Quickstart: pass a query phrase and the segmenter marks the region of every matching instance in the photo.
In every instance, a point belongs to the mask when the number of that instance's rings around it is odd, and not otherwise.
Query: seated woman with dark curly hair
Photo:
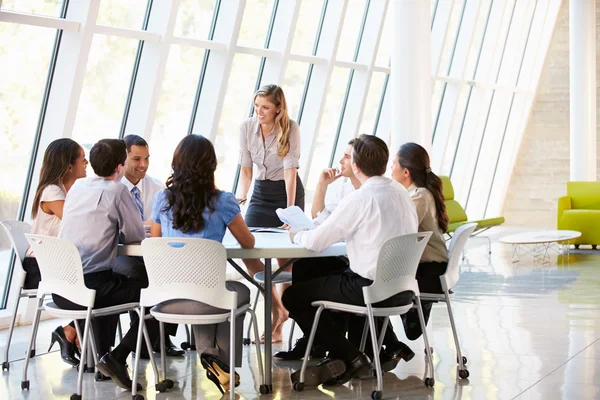
[[[172,174],[166,182],[166,188],[156,194],[153,204],[151,235],[155,237],[203,238],[222,242],[227,227],[243,248],[253,248],[255,241],[240,213],[240,208],[235,197],[232,193],[220,191],[215,187],[214,175],[217,165],[217,160],[213,145],[208,139],[199,135],[188,135],[177,145],[172,162]],[[229,322],[211,325],[197,325],[193,327],[197,349],[201,354],[201,361],[207,372],[207,376],[223,392],[230,387],[229,366],[223,360],[229,360],[229,350],[230,326]],[[224,311],[203,303],[187,300],[173,300],[162,304],[158,308],[163,312],[185,314],[216,314]],[[238,293],[238,307],[250,303],[250,290],[240,282],[227,281],[227,288]],[[236,320],[236,367],[241,367],[242,347],[243,314]],[[235,384],[239,384],[239,375],[235,375]]]

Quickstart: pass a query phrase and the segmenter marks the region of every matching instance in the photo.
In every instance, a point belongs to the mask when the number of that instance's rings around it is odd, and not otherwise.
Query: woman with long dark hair
[[[31,233],[48,236],[58,236],[63,213],[63,208],[67,193],[77,179],[86,177],[86,169],[88,162],[85,157],[85,152],[77,142],[67,138],[61,138],[50,143],[44,154],[38,186],[34,198],[32,209],[33,224]],[[60,344],[61,352],[61,358],[70,365],[79,365],[79,359],[75,356],[78,351],[76,345],[77,339],[76,330],[72,324],[64,327],[59,326],[52,332],[50,350],[56,341]],[[26,272],[26,277],[24,285],[24,289],[36,289],[40,283],[41,277],[37,261],[31,248],[29,248],[24,259],[23,266]]]
[[[415,205],[419,221],[418,232],[424,232],[429,231],[433,233],[422,255],[416,275],[420,291],[426,293],[443,293],[439,277],[445,273],[448,261],[448,253],[445,243],[444,237],[449,221],[446,211],[441,179],[432,171],[428,153],[422,146],[411,142],[401,146],[394,159],[391,170],[393,179],[402,184],[408,191]],[[409,347],[398,341],[392,329],[388,329],[384,342],[387,354],[391,359],[390,367],[394,367],[400,357],[407,362],[415,355]],[[418,317],[417,311],[413,309],[403,316],[404,325],[407,338],[415,341],[422,333]],[[425,320],[426,324],[431,312],[432,302],[422,302]]]
[[[156,194],[153,203],[151,235],[157,237],[203,238],[221,242],[228,228],[243,248],[253,248],[255,240],[241,215],[238,203],[234,195],[217,189],[214,182],[214,173],[217,167],[217,160],[213,144],[201,135],[188,135],[177,145],[172,162],[172,173],[166,183],[166,188]],[[201,362],[207,372],[207,377],[223,392],[230,387],[229,365],[222,360],[229,360],[230,323],[226,322],[213,325],[194,325],[196,349],[201,353]],[[162,303],[158,308],[163,312],[183,314],[212,314],[223,311],[203,303],[187,300],[176,300]],[[240,282],[227,281],[227,288],[238,293],[238,307],[250,302],[250,290]],[[241,366],[242,348],[243,314],[236,322],[236,368]],[[239,375],[235,375],[235,384],[239,384]]]
[[[253,192],[245,217],[248,227],[278,227],[283,225],[276,213],[276,209],[296,205],[304,210],[304,187],[298,175],[300,152],[300,132],[298,123],[289,118],[285,95],[281,87],[272,84],[261,87],[253,97],[255,115],[242,123],[240,127],[240,152],[239,163],[241,168],[238,194],[240,203],[245,203],[253,177],[253,166],[256,173]],[[288,313],[282,303],[278,291],[272,290],[272,314],[273,319],[272,330],[272,339],[274,343],[282,341],[282,331],[284,322],[288,319]],[[259,260],[243,260],[252,275],[264,270],[264,264]],[[278,265],[284,265],[288,259],[278,259]]]

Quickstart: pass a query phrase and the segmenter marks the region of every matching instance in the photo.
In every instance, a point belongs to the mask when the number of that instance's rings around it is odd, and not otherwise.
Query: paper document
[[[295,230],[299,230],[314,229],[315,227],[314,223],[308,217],[298,206],[292,206],[285,209],[280,208],[276,210],[276,212],[281,221],[291,226]]]

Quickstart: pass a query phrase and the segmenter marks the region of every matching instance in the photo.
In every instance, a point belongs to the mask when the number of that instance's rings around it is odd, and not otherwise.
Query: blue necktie
[[[140,196],[140,192],[138,187],[132,187],[134,188],[130,191],[136,204],[140,212],[141,218],[143,222],[145,220],[144,215],[143,207],[143,203]]]

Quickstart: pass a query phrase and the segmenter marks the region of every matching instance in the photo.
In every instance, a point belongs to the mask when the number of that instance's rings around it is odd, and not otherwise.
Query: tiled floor
[[[453,338],[444,304],[434,306],[429,330],[431,343],[434,348],[435,388],[425,388],[423,381],[425,366],[422,340],[408,343],[418,354],[411,362],[400,364],[393,372],[384,375],[384,398],[421,399],[600,399],[600,251],[575,251],[568,260],[554,254],[551,264],[542,264],[528,257],[517,264],[511,263],[511,248],[494,242],[492,255],[489,259],[483,246],[469,250],[461,270],[461,278],[455,290],[453,305],[463,352],[468,358],[469,380],[457,379]],[[3,373],[0,385],[0,399],[60,399],[69,397],[76,388],[76,371],[62,362],[57,352],[42,354],[32,360],[29,372],[31,392],[21,392],[20,385],[24,354],[30,327],[18,327],[11,352],[11,371]],[[353,381],[345,386],[333,388],[322,387],[297,393],[292,390],[289,375],[300,363],[274,363],[274,395],[262,396],[258,393],[259,377],[254,348],[245,346],[238,399],[262,398],[289,399],[368,398],[377,383],[373,380]],[[147,362],[143,363],[143,385],[150,388],[141,393],[148,399],[218,399],[222,396],[206,377],[195,353],[190,353],[186,358],[168,359],[168,375],[176,382],[175,387],[165,394],[157,394],[154,389],[152,369]],[[94,382],[92,374],[86,374],[84,381],[84,399],[130,399],[130,393],[115,387],[112,382]],[[61,321],[51,320],[41,324],[38,342],[39,354],[47,349],[50,333]],[[397,332],[401,332],[398,318],[393,322]],[[4,343],[7,331],[1,331],[0,343]],[[175,343],[183,342],[184,336],[181,332]],[[288,345],[274,345],[275,352]],[[485,243],[472,240],[471,246]]]

